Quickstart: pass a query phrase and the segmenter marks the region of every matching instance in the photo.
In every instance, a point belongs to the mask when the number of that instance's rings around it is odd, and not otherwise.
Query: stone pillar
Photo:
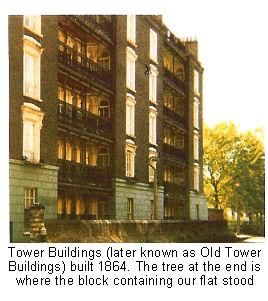
[[[30,224],[30,243],[37,243],[41,242],[41,235],[40,231],[44,226],[44,211],[45,207],[43,205],[39,204],[34,204],[29,208]]]

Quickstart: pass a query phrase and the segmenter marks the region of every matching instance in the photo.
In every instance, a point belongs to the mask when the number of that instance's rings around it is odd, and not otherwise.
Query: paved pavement
[[[239,234],[240,235],[237,235],[238,240],[239,238],[239,242],[244,243],[264,243],[265,241],[265,237],[251,236],[243,234]]]

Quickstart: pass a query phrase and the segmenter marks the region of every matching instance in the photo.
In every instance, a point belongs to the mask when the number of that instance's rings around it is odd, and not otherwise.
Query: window
[[[194,158],[195,160],[199,160],[199,137],[196,135],[194,135]]]
[[[200,218],[200,209],[199,204],[196,204],[196,219],[199,220]]]
[[[98,115],[105,118],[109,118],[110,116],[110,109],[109,100],[110,99],[104,98],[100,100],[99,105],[98,111]]]
[[[194,121],[194,127],[198,129],[199,127],[199,106],[198,102],[194,101],[194,119],[193,117]]]
[[[157,168],[157,154],[156,149],[152,148],[150,148],[149,153],[149,182],[154,182],[155,169]],[[152,158],[153,157],[155,158]]]
[[[153,61],[157,62],[157,34],[154,30],[150,29],[150,57]]]
[[[42,127],[42,121],[44,113],[40,112],[40,108],[30,103],[24,103],[22,107],[23,123],[23,155],[27,161],[38,162],[40,161],[40,131]]]
[[[126,177],[131,178],[133,178],[135,174],[135,153],[136,147],[135,145],[131,143],[127,143],[126,148]]]
[[[133,43],[134,45],[136,42],[136,16],[134,15],[128,15],[127,18],[127,40]]]
[[[132,220],[134,217],[134,202],[133,198],[128,198],[127,201],[127,214],[128,220]]]
[[[157,115],[156,111],[154,111],[152,110],[149,114],[149,142],[152,144],[156,145],[156,113]]]
[[[127,97],[126,108],[126,134],[130,136],[134,136],[135,134],[135,99],[131,98],[132,97]]]
[[[194,190],[199,191],[199,168],[197,165],[194,169]]]
[[[36,188],[33,188],[25,187],[24,192],[25,190],[25,198],[24,196],[25,204],[25,209],[29,209],[32,205],[36,203]]]
[[[24,24],[27,28],[36,33],[41,34],[41,16],[39,15],[25,15],[24,18]]]
[[[149,100],[155,103],[157,102],[157,72],[155,68],[151,65],[150,64],[151,69],[151,73],[149,75]]]
[[[31,37],[24,35],[24,79],[23,83],[24,83],[23,91],[25,96],[31,97],[35,99],[40,100],[40,59],[42,50],[41,49],[41,45],[36,40]]]
[[[97,158],[97,166],[100,167],[108,167],[109,165],[109,153],[107,148],[101,147],[100,149],[99,147]]]
[[[182,134],[178,133],[175,132],[174,137],[174,146],[179,149],[184,149],[185,144],[184,143],[184,136]]]
[[[58,141],[58,158],[60,159],[64,159],[64,143],[62,141]]]
[[[66,144],[66,160],[71,161],[72,159],[72,147],[71,143],[67,141]]]
[[[131,48],[127,47],[127,71],[126,80],[127,88],[132,89],[130,90],[135,91],[135,62],[137,58],[137,57],[135,53]]]
[[[199,96],[200,94],[199,79],[199,72],[196,70],[194,70],[194,93]]]

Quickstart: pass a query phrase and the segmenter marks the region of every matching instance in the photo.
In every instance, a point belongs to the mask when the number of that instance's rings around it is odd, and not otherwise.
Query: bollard
[[[47,232],[46,228],[44,226],[40,229],[40,233],[41,243],[45,243],[47,238],[46,239]]]

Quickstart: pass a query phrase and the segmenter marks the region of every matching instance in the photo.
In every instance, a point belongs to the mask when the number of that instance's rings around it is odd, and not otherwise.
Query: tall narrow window
[[[130,136],[134,136],[135,134],[135,99],[131,98],[132,97],[127,97],[126,108],[126,134]]]
[[[151,111],[149,115],[149,142],[152,144],[156,145],[156,112],[152,111]]]
[[[199,191],[199,168],[197,165],[194,169],[194,190]]]
[[[193,117],[194,121],[194,127],[198,129],[199,129],[199,106],[198,102],[194,101],[194,119]]]
[[[126,177],[131,178],[133,178],[135,174],[135,154],[136,146],[129,143],[127,143],[126,148]]]
[[[130,90],[135,91],[135,62],[137,58],[137,57],[135,53],[131,48],[127,47],[127,76],[126,80],[127,88],[132,89]]]
[[[157,102],[157,72],[155,68],[154,69],[152,65],[150,65],[151,69],[151,72],[149,76],[149,100],[155,103]]]
[[[134,15],[128,15],[127,18],[127,40],[133,43],[134,45],[136,42],[136,16]]]
[[[40,131],[42,127],[42,121],[44,113],[40,112],[40,108],[30,103],[24,103],[21,108],[23,116],[23,155],[28,161],[39,162],[40,158]]]
[[[97,158],[97,166],[102,167],[108,167],[109,165],[109,156],[108,149],[103,147],[101,147],[100,149],[99,147]]]
[[[200,94],[199,78],[199,72],[196,70],[194,70],[194,93],[199,96]]]
[[[41,34],[41,16],[39,15],[25,15],[24,18],[24,25],[36,33]]]
[[[133,198],[128,198],[127,201],[127,212],[128,220],[132,220],[134,217],[134,202]]]
[[[99,105],[98,111],[98,115],[105,118],[109,118],[110,116],[110,109],[109,100],[108,98],[104,98],[100,100]]]
[[[157,62],[157,33],[152,29],[150,29],[150,57],[153,61]]]
[[[25,96],[31,97],[35,99],[40,100],[40,62],[41,50],[41,46],[37,41],[32,38],[28,36],[24,36],[24,92],[23,90]]]
[[[194,135],[194,158],[195,160],[199,160],[199,137],[196,135]]]

